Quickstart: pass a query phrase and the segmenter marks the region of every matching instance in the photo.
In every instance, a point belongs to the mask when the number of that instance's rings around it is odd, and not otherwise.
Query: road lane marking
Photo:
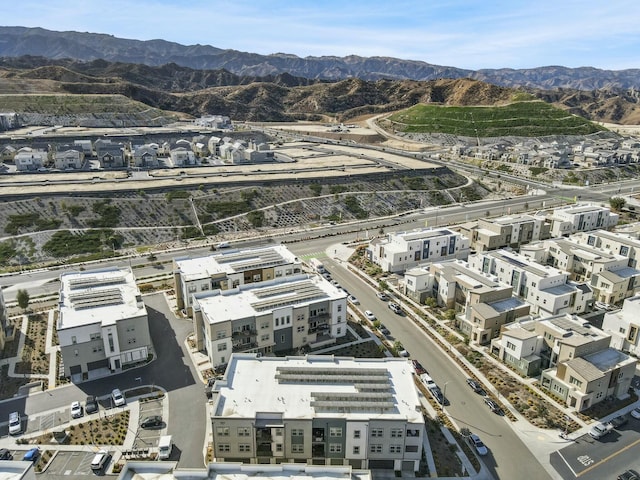
[[[578,477],[590,471],[595,468],[601,464],[606,462],[612,458],[627,450],[632,447],[640,443],[640,438],[634,442],[615,452],[599,461],[599,462],[595,463],[582,471],[575,476]]]

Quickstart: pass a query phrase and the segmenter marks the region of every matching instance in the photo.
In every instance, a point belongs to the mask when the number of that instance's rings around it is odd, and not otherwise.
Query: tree
[[[449,309],[443,313],[446,320],[452,320],[455,318],[456,314],[455,310],[451,309]]]
[[[378,287],[381,291],[385,291],[389,289],[389,287],[388,283],[384,280],[380,280],[378,283]]]
[[[620,197],[611,197],[609,201],[611,208],[615,211],[620,211],[626,205],[626,201],[624,198]]]
[[[30,298],[28,291],[23,289],[19,289],[16,295],[16,299],[20,308],[24,310],[26,310],[29,304]]]

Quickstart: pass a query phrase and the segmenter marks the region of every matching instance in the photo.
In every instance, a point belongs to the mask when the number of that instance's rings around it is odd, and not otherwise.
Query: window
[[[77,338],[76,336],[72,336],[71,338],[72,344],[76,344],[77,342]]]
[[[219,351],[223,351],[227,350],[227,344],[225,343],[219,343],[217,346],[217,350]]]
[[[268,341],[270,337],[270,335],[269,334],[266,334],[261,336],[261,341]]]
[[[209,290],[210,287],[208,283],[204,283],[202,284],[201,285],[201,291],[205,291]]]
[[[283,444],[281,443],[277,443],[275,446],[276,453],[277,452],[282,452],[283,450]]]
[[[260,328],[263,329],[268,329],[270,325],[268,321],[266,322],[262,322]]]
[[[221,330],[216,332],[216,337],[217,339],[221,339],[225,338],[225,331],[223,330]]]
[[[374,428],[372,429],[371,430],[371,437],[383,437],[384,435],[384,430],[380,428]]]
[[[134,344],[136,343],[136,339],[134,338],[132,339],[128,339],[128,344]]]
[[[583,383],[583,382],[576,378],[572,376],[570,376],[570,378],[569,383],[572,384],[577,385],[575,386],[581,387]]]
[[[74,354],[76,357],[79,356],[79,350],[75,349],[74,352]]]
[[[238,433],[238,436],[241,437],[246,437],[250,436],[250,428],[245,427],[241,427],[237,429]]]
[[[405,448],[405,452],[409,453],[413,453],[418,452],[418,446],[416,445],[406,445]]]
[[[402,451],[402,446],[400,445],[390,445],[389,448],[389,453],[395,454],[396,453],[401,453]]]
[[[374,444],[370,445],[370,453],[382,453],[382,445],[379,445]]]
[[[251,451],[251,447],[250,444],[239,444],[238,447],[239,452],[243,453],[247,453]]]
[[[188,291],[189,293],[193,293],[196,292],[197,288],[195,285],[189,285],[188,287]]]
[[[338,327],[336,331],[336,335],[339,335],[337,336],[341,335],[341,327]]]
[[[217,451],[220,453],[230,452],[230,445],[228,444],[218,444],[217,447]]]
[[[342,445],[340,444],[333,443],[329,444],[329,452],[332,453],[341,453],[342,451]]]
[[[332,437],[342,437],[342,428],[340,427],[331,427],[329,431],[329,435]]]
[[[90,339],[93,340],[101,339],[101,334],[99,333],[94,333],[90,335]]]
[[[419,437],[420,435],[419,430],[417,429],[407,429],[406,434],[407,437]]]
[[[304,325],[299,326],[297,328],[297,332],[304,332],[305,328]]]
[[[304,430],[302,429],[292,429],[291,431],[291,435],[294,436],[303,436],[304,434]]]
[[[279,428],[275,428],[274,435],[277,436],[283,436],[284,430],[283,432],[283,428],[277,427]]]
[[[292,446],[291,444],[291,449],[292,453],[304,453],[304,445],[300,444],[293,444]]]
[[[515,350],[516,346],[512,342],[508,341],[507,342],[506,347],[511,350]]]
[[[96,353],[104,351],[102,350],[104,349],[100,346],[95,346],[97,347],[93,347],[93,353]]]
[[[353,438],[357,439],[361,438],[361,430],[354,430],[353,434]]]
[[[281,335],[281,338],[280,343],[284,343],[285,341],[285,335]]]
[[[337,311],[340,312],[342,311],[342,304],[338,304],[337,307]]]
[[[229,427],[217,427],[216,432],[218,436],[229,436]]]
[[[360,446],[353,446],[353,454],[356,455],[360,454]]]
[[[135,326],[129,326],[131,327],[127,327],[126,331],[129,332],[135,331]]]
[[[390,432],[392,438],[402,438],[403,436],[403,429],[401,428],[392,428]]]
[[[619,329],[619,333],[624,334],[626,331],[627,330],[623,327],[620,327]]]

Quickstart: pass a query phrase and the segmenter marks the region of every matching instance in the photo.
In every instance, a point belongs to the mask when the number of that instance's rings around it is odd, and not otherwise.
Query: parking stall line
[[[640,438],[634,442],[628,445],[608,456],[597,462],[590,465],[578,474],[573,473],[577,477],[581,476],[602,464],[605,463],[611,459],[624,452],[630,448],[640,443]]]

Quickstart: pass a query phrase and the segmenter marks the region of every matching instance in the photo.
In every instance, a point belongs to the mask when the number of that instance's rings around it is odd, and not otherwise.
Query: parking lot
[[[595,439],[586,434],[576,438],[566,447],[553,454],[551,458],[552,463],[565,479],[580,478],[586,480],[592,479],[613,478],[619,473],[629,468],[637,469],[639,464],[637,450],[640,443],[640,421],[627,415],[629,419],[628,423],[599,439]]]
[[[111,458],[105,465],[102,472],[93,472],[90,466],[92,460],[96,452],[64,451],[59,451],[55,457],[50,463],[46,471],[47,475],[70,477],[77,476],[98,474],[102,473],[110,468]],[[105,449],[111,454],[113,454],[113,450]]]
[[[137,426],[137,434],[133,445],[133,449],[138,449],[157,448],[159,438],[166,430],[166,423],[160,428],[146,429],[139,426],[144,419],[150,416],[163,416],[163,399],[156,399],[140,403],[140,410],[139,421]],[[134,426],[130,424],[130,428],[134,428]]]

